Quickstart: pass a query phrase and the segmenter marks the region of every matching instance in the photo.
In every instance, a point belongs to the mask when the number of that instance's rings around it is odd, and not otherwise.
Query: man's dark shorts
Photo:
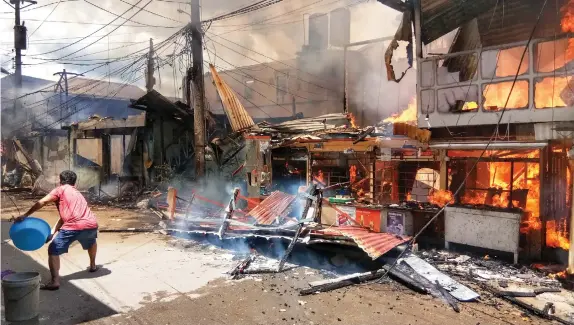
[[[60,230],[57,235],[53,239],[48,248],[49,255],[60,255],[68,252],[68,248],[74,241],[78,241],[81,245],[84,250],[91,248],[96,242],[97,235],[98,229],[73,230]]]

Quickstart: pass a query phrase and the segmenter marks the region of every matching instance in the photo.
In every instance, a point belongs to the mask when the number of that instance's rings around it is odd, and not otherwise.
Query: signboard
[[[356,221],[356,209],[355,207],[347,206],[337,206],[337,209],[346,214],[351,218]],[[343,214],[338,211],[336,211],[337,224],[340,226],[347,225],[353,225],[354,223],[350,220]]]
[[[404,235],[405,229],[405,214],[404,212],[394,211],[388,211],[387,214],[387,232],[390,233],[398,235]]]

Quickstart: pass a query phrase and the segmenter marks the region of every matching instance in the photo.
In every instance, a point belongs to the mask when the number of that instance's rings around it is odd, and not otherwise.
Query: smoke
[[[327,13],[336,8],[347,7],[351,10],[351,42],[392,35],[398,25],[397,12],[377,2],[364,3],[356,0],[330,2],[318,1],[292,0],[281,2],[259,10],[230,19],[214,22],[206,32],[205,42],[207,49],[217,55],[204,51],[204,59],[223,67],[232,68],[217,57],[223,58],[235,66],[251,65],[271,60],[284,60],[294,58],[305,43],[308,14]],[[83,72],[91,67],[42,61],[35,58],[35,54],[57,49],[95,31],[117,17],[82,1],[72,2],[62,2],[48,18],[53,6],[22,12],[22,20],[26,22],[30,35],[46,17],[47,21],[30,38],[24,61],[27,65],[23,68],[23,74],[54,80],[53,73],[65,68],[72,72]],[[166,38],[189,21],[189,4],[153,1],[145,9],[158,15],[142,11],[108,37],[78,53],[78,55],[88,54],[84,59],[94,60],[120,57],[141,48],[145,48],[147,44],[130,44],[125,42],[144,42],[153,37],[155,44]],[[178,62],[172,66],[165,66],[156,75],[156,88],[168,96],[181,95],[181,82],[187,62]],[[226,13],[252,3],[252,0],[214,0],[202,2],[202,18],[206,19]],[[119,15],[130,7],[129,3],[107,0],[95,2],[99,6]],[[41,57],[55,58],[71,53],[97,39],[92,37],[70,47]],[[4,44],[1,59],[5,68],[12,71],[10,44]],[[90,72],[86,77],[98,77],[119,66],[123,63],[114,63]],[[0,22],[4,32],[11,33],[13,21],[7,19]],[[104,35],[118,26],[107,26],[94,35]],[[138,23],[156,26],[179,28],[137,27]],[[83,24],[54,23],[50,21],[77,21]],[[164,58],[170,53],[168,49],[157,55]],[[125,21],[119,18],[112,25],[120,24]],[[125,16],[130,17],[136,10],[131,10]],[[139,80],[138,85],[143,88],[144,80]],[[131,4],[139,3],[134,0],[126,0]],[[126,44],[126,48],[112,49]],[[148,1],[141,1],[140,7]],[[257,51],[265,56],[260,55],[250,50]],[[67,12],[75,12],[72,17]],[[100,51],[104,53],[89,55]],[[111,81],[120,81],[112,77]],[[231,50],[221,45],[229,46]]]

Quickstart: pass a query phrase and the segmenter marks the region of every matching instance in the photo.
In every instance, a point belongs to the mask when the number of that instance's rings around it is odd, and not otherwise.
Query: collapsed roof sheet
[[[374,260],[378,258],[397,246],[407,242],[410,238],[388,233],[380,233],[372,232],[365,228],[350,226],[340,226],[326,229],[322,232],[326,234],[340,234],[352,238],[359,247],[363,250]]]
[[[225,112],[230,122],[233,131],[237,132],[249,129],[255,126],[255,124],[251,116],[247,112],[233,91],[220,76],[213,65],[210,64],[210,68],[216,89],[222,101]]]
[[[275,191],[258,205],[253,209],[248,214],[257,220],[257,224],[264,225],[271,225],[276,219],[284,216],[290,211],[289,207],[296,197],[279,191]]]
[[[293,120],[277,124],[270,124],[266,122],[259,123],[259,127],[264,131],[297,134],[328,130],[343,126],[347,126],[351,124],[348,115],[343,113],[335,113],[331,114],[328,114],[315,117]]]

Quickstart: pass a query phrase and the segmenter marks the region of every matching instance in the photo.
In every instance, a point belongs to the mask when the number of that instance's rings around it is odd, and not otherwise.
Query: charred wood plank
[[[246,269],[241,272],[243,274],[259,274],[278,273],[277,268],[258,268],[256,269]]]
[[[411,289],[419,293],[427,294],[428,291],[423,284],[416,280],[408,276],[406,273],[402,272],[396,268],[386,264],[383,268],[393,279],[401,283]]]
[[[277,269],[277,273],[282,271],[285,264],[290,255],[302,232],[304,227],[305,226],[301,223],[287,249],[284,255],[280,261]]]
[[[358,136],[358,138],[353,141],[353,144],[357,144],[359,142],[363,140],[372,133],[375,129],[375,127],[373,126],[369,126],[365,131]]]
[[[245,259],[241,261],[235,266],[231,269],[229,273],[232,279],[238,279],[240,275],[244,273],[252,262],[254,261],[256,256],[254,255],[250,255]]]
[[[222,222],[218,232],[218,237],[222,240],[229,225],[229,220],[232,216],[236,205],[236,200],[239,194],[239,189],[235,188],[233,192],[232,196],[225,211],[225,214]]]
[[[427,290],[422,284],[395,268],[391,268],[384,265],[382,269],[375,271],[345,276],[331,280],[319,282],[320,283],[309,288],[300,290],[300,295],[307,295],[322,292],[326,292],[353,285],[375,280],[380,278],[388,273],[396,281],[400,282],[414,291],[425,294],[429,292]]]
[[[457,300],[437,281],[439,280],[435,280],[435,285],[437,289],[446,300],[453,309],[455,312],[460,313],[460,309],[458,305]]]
[[[326,292],[352,285],[374,280],[380,278],[387,272],[382,269],[377,271],[362,273],[350,278],[347,276],[342,277],[337,279],[333,279],[333,282],[330,282],[310,287],[310,288],[303,289],[299,292],[301,296],[308,295],[321,292]]]
[[[472,281],[483,289],[488,291],[497,296],[529,312],[534,315],[538,316],[545,319],[553,320],[562,324],[574,325],[573,323],[561,318],[554,315],[551,315],[529,304],[519,300],[514,297],[509,296],[501,295],[499,291],[486,284],[477,281],[473,278],[469,276],[468,280]]]
[[[532,292],[511,291],[510,291],[499,291],[499,295],[509,297],[536,297],[536,293]]]
[[[534,289],[534,292],[536,295],[544,293],[556,293],[561,292],[561,289],[559,288],[552,288],[544,287],[542,288],[538,288]]]

